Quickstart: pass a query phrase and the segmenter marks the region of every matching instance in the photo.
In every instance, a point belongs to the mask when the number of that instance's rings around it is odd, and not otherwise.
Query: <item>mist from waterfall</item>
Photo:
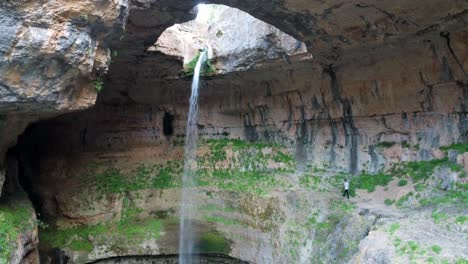
[[[184,166],[182,180],[182,194],[180,216],[179,253],[179,264],[192,264],[192,257],[195,241],[196,239],[193,228],[193,219],[196,207],[195,187],[196,183],[196,174],[195,170],[196,162],[196,152],[198,136],[197,120],[198,118],[198,94],[200,73],[207,56],[207,51],[205,50],[201,52],[194,71],[193,80],[191,90],[190,104],[186,132],[184,158]]]

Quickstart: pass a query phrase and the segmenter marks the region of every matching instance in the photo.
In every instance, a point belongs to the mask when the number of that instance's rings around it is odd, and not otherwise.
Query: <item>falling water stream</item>
[[[194,211],[196,207],[195,198],[195,188],[196,183],[195,176],[196,153],[198,134],[197,122],[198,108],[198,96],[199,80],[202,67],[207,55],[207,50],[201,52],[194,71],[193,80],[191,90],[190,105],[187,124],[185,144],[184,161],[184,167],[182,179],[182,195],[180,216],[179,253],[179,264],[192,264],[192,259],[195,237],[192,224],[192,220],[194,215]]]

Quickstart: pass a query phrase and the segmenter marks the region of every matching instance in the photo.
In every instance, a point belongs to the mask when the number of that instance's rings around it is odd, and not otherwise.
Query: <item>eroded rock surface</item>
[[[325,263],[357,262],[462,261],[466,259],[466,221],[466,178],[461,177],[468,166],[466,150],[439,147],[467,142],[467,73],[468,61],[466,17],[467,1],[449,1],[328,1],[324,3],[294,0],[282,1],[220,1],[214,2],[239,8],[305,43],[315,60],[270,61],[252,71],[222,75],[202,80],[199,128],[205,143],[199,153],[203,167],[199,199],[204,207],[197,216],[203,251],[215,251],[258,263],[306,263],[313,257]],[[97,95],[92,81],[101,77],[105,87],[93,109],[70,114],[31,126],[20,140],[13,162],[20,164],[19,176],[43,221],[51,225],[42,231],[41,250],[45,262],[63,258],[78,263],[120,255],[177,253],[177,220],[180,171],[190,80],[173,77],[183,69],[179,60],[148,49],[168,26],[192,20],[195,1],[123,1],[5,1],[0,5],[0,176],[9,173],[10,161],[4,162],[3,157],[29,123],[93,106]],[[360,193],[347,204],[337,193],[345,176],[369,191],[368,180],[381,179],[390,185],[378,188],[379,198]],[[37,241],[33,232],[17,239],[13,261],[18,262],[28,258]],[[164,116],[171,116],[171,129],[164,129]],[[444,244],[426,242],[446,237]],[[390,174],[395,182],[389,183],[383,172]],[[103,75],[113,57],[107,76]]]
[[[158,39],[153,50],[159,51],[165,54],[183,59],[185,65],[189,63],[196,57],[199,50],[206,49],[217,74],[252,69],[258,64],[265,63],[275,59],[279,59],[288,62],[290,56],[301,55],[305,58],[312,59],[311,55],[307,53],[307,49],[304,43],[288,35],[271,25],[259,20],[240,10],[221,5],[202,5],[198,7],[200,13],[195,20],[181,24],[177,24],[164,31]]]

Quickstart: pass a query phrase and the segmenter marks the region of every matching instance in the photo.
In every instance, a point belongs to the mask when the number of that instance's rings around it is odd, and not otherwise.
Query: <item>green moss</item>
[[[88,226],[82,226],[64,229],[55,229],[50,228],[40,231],[40,240],[46,243],[55,248],[68,248],[72,250],[79,251],[84,251],[89,252],[93,250],[93,245],[89,239],[91,236],[95,237],[99,235],[104,234],[107,229],[104,225],[100,225]]]
[[[204,219],[205,221],[215,223],[220,223],[224,225],[240,225],[239,221],[238,221],[234,219],[226,218],[221,216],[209,215],[210,216],[205,216]]]
[[[32,208],[28,207],[28,206],[21,203],[12,203],[8,205],[0,205],[0,263],[9,263],[12,251],[15,249],[16,243],[21,233],[28,229],[33,228],[33,223],[29,220],[32,218],[33,212]]]
[[[196,244],[195,249],[197,252],[204,253],[212,253],[225,254],[229,254],[230,250],[230,243],[223,236],[218,233],[213,233],[209,232],[211,233],[206,233],[202,234],[198,243]]]
[[[264,194],[273,187],[277,185],[276,179],[272,177],[272,175],[265,172],[257,171],[249,171],[227,170],[215,170],[212,175],[214,179],[216,179],[213,183],[218,187],[222,189],[244,193],[249,193]]]
[[[285,154],[280,146],[261,142],[250,142],[234,139],[221,139],[217,140],[206,140],[201,143],[210,150],[202,156],[198,157],[198,186],[215,186],[222,189],[246,193],[254,193],[260,195],[266,194],[273,188],[279,185],[279,181],[275,178],[275,174],[287,172],[294,169],[294,159],[289,154]],[[281,168],[272,170],[268,164],[273,161],[281,162]],[[226,152],[229,149],[233,154],[229,160],[220,166],[219,161],[224,161],[227,159]],[[264,151],[267,147],[269,151]]]
[[[90,177],[94,184],[97,192],[102,194],[121,193],[128,191],[134,191],[146,189],[163,189],[176,187],[180,185],[180,176],[182,172],[182,167],[180,162],[170,161],[165,166],[157,165],[147,166],[149,165],[140,164],[137,168],[126,175],[116,168],[108,168],[101,172],[92,174]]]
[[[439,254],[442,250],[442,248],[438,245],[435,245],[431,246],[431,249],[434,253]]]
[[[63,229],[49,228],[41,229],[39,233],[40,240],[55,248],[67,248],[74,251],[80,251],[89,252],[96,246],[93,244],[106,243],[111,240],[125,241],[130,245],[138,243],[145,239],[154,238],[159,238],[163,227],[162,223],[158,218],[141,220],[137,216],[141,210],[134,207],[126,197],[123,202],[123,210],[121,220],[117,222],[107,222],[94,225],[84,225]]]

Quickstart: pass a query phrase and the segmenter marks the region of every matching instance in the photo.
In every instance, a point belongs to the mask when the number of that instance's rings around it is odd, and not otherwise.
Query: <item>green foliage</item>
[[[97,79],[92,82],[93,85],[95,89],[98,93],[101,92],[104,87],[104,82],[102,78],[101,77],[97,77]]]
[[[409,241],[408,244],[409,249],[414,252],[415,251],[419,248],[419,246],[416,242],[412,241]]]
[[[41,229],[40,234],[40,240],[48,244],[54,248],[67,248],[74,251],[81,251],[88,252],[92,251],[94,247],[94,243],[104,242],[110,239],[114,239],[128,242],[130,245],[138,243],[145,239],[155,238],[159,238],[163,227],[162,223],[159,219],[153,218],[142,220],[138,219],[137,215],[142,211],[134,207],[128,199],[124,197],[122,216],[119,222],[107,222],[94,225],[83,225],[64,229],[46,228]]]
[[[320,176],[315,176],[307,174],[305,175],[303,175],[299,180],[300,185],[305,188],[316,190],[318,190],[322,179]]]
[[[96,185],[97,191],[100,193],[120,193],[125,191],[127,187],[127,182],[125,176],[118,170],[114,168],[108,168],[103,172],[95,175]]]
[[[237,225],[241,224],[236,220],[227,218],[221,216],[209,215],[210,216],[205,216],[204,219],[205,221],[215,223],[220,223],[226,225]]]
[[[352,212],[355,208],[355,206],[354,205],[341,200],[335,200],[331,202],[330,208],[335,211],[341,212],[345,214],[348,214]]]
[[[292,155],[286,154],[280,151],[277,151],[276,155],[273,158],[274,161],[279,163],[290,164],[294,162],[294,157]]]
[[[382,148],[389,148],[395,145],[396,144],[398,143],[394,142],[389,142],[384,141],[377,143],[376,146]]]
[[[431,246],[431,249],[434,253],[439,254],[442,250],[442,248],[438,245],[435,245]]]
[[[395,223],[391,224],[391,225],[389,229],[389,233],[392,235],[400,228],[400,224],[398,223]]]
[[[462,225],[466,222],[468,221],[468,216],[466,215],[461,215],[463,216],[458,216],[455,220],[456,223],[458,224],[462,224]]]
[[[385,199],[384,203],[386,204],[384,205],[390,206],[395,203],[395,201],[387,198],[388,199]]]
[[[187,76],[193,76],[195,68],[201,54],[199,50],[194,58],[188,63],[184,66],[184,74]],[[199,73],[203,76],[210,76],[214,74],[216,70],[211,60],[207,59],[203,64],[202,66],[201,73]]]
[[[65,247],[75,251],[83,251],[90,252],[93,248],[93,244],[89,241],[89,237],[91,236],[95,237],[99,235],[104,234],[107,229],[104,225],[99,224],[92,226],[82,226],[65,229],[59,229],[55,230],[50,228],[41,230],[40,235],[40,240],[46,243],[55,248],[61,248]]]
[[[243,193],[248,193],[265,194],[266,190],[268,190],[277,185],[277,180],[268,173],[255,170],[251,171],[229,170],[216,170],[212,172],[212,177],[215,181],[211,183],[220,188],[232,191],[235,191]]]
[[[451,150],[455,150],[459,152],[459,153],[463,153],[468,152],[468,144],[459,143],[455,143],[457,144],[454,144],[447,146],[440,147],[440,149],[446,151]]]
[[[365,189],[369,192],[371,192],[375,191],[376,186],[386,186],[392,180],[392,176],[383,173],[379,173],[374,175],[370,174],[364,172],[364,173],[361,174],[353,178],[350,183],[350,193],[354,193],[355,188],[356,189]]]
[[[434,210],[431,215],[434,220],[434,221],[436,224],[440,224],[440,223],[448,218],[447,214],[446,214],[443,212],[439,212],[435,210]]]
[[[420,199],[419,202],[422,206],[436,205],[440,205],[449,204],[453,206],[465,206],[468,202],[468,193],[465,189],[468,184],[457,184],[457,189],[453,190],[449,190],[444,192],[443,195],[435,196],[430,198]]]
[[[425,188],[426,190],[426,185],[422,184],[423,183],[419,183],[414,186],[415,190],[415,191],[420,192],[424,190]]]
[[[195,248],[196,252],[205,253],[229,254],[230,250],[230,243],[222,236],[218,233],[204,233],[200,238],[199,242],[195,245]]]
[[[443,159],[438,159],[427,161],[414,161],[397,164],[391,169],[391,173],[396,176],[401,177],[410,176],[415,183],[428,179],[433,173],[435,168],[443,166],[449,166],[452,170],[457,171],[461,170],[460,166],[451,162],[446,158]]]
[[[152,186],[155,188],[160,189],[164,189],[176,187],[179,185],[176,180],[178,176],[182,174],[182,170],[183,170],[181,163],[177,162],[168,162],[166,166],[160,168],[158,174],[153,180]]]
[[[468,264],[468,260],[463,258],[458,258],[455,262],[455,264]]]
[[[180,185],[178,181],[182,172],[182,166],[180,162],[170,161],[165,166],[159,165],[154,165],[150,166],[143,164],[140,165],[128,175],[124,175],[121,171],[115,168],[108,168],[102,172],[91,175],[94,180],[97,191],[102,194],[121,193],[128,191],[135,191],[145,189],[164,189],[176,187]]]
[[[408,201],[411,196],[413,196],[413,193],[411,192],[409,193],[408,194],[403,196],[399,199],[398,200],[395,205],[400,208]]]
[[[30,228],[32,229],[33,227],[32,223],[28,220],[33,216],[32,209],[25,205],[16,203],[17,204],[4,205],[0,205],[0,263],[9,263],[10,261],[12,250],[14,250],[16,245],[17,240],[22,232]]]
[[[202,186],[205,185],[215,186],[222,189],[246,193],[253,193],[263,195],[280,183],[272,172],[280,173],[294,169],[294,160],[292,156],[284,153],[281,146],[259,142],[255,143],[236,139],[221,139],[219,140],[209,140],[203,141],[203,144],[209,148],[208,152],[202,156],[198,156],[198,185]],[[281,162],[281,168],[273,170],[267,165],[272,161],[276,161]],[[227,152],[228,148],[233,153],[228,162],[228,166],[225,165],[219,166],[219,162],[227,160]],[[269,151],[264,151],[267,147]]]
[[[407,181],[406,179],[400,179],[398,183],[398,186],[403,187],[401,186],[406,186],[408,182]]]

